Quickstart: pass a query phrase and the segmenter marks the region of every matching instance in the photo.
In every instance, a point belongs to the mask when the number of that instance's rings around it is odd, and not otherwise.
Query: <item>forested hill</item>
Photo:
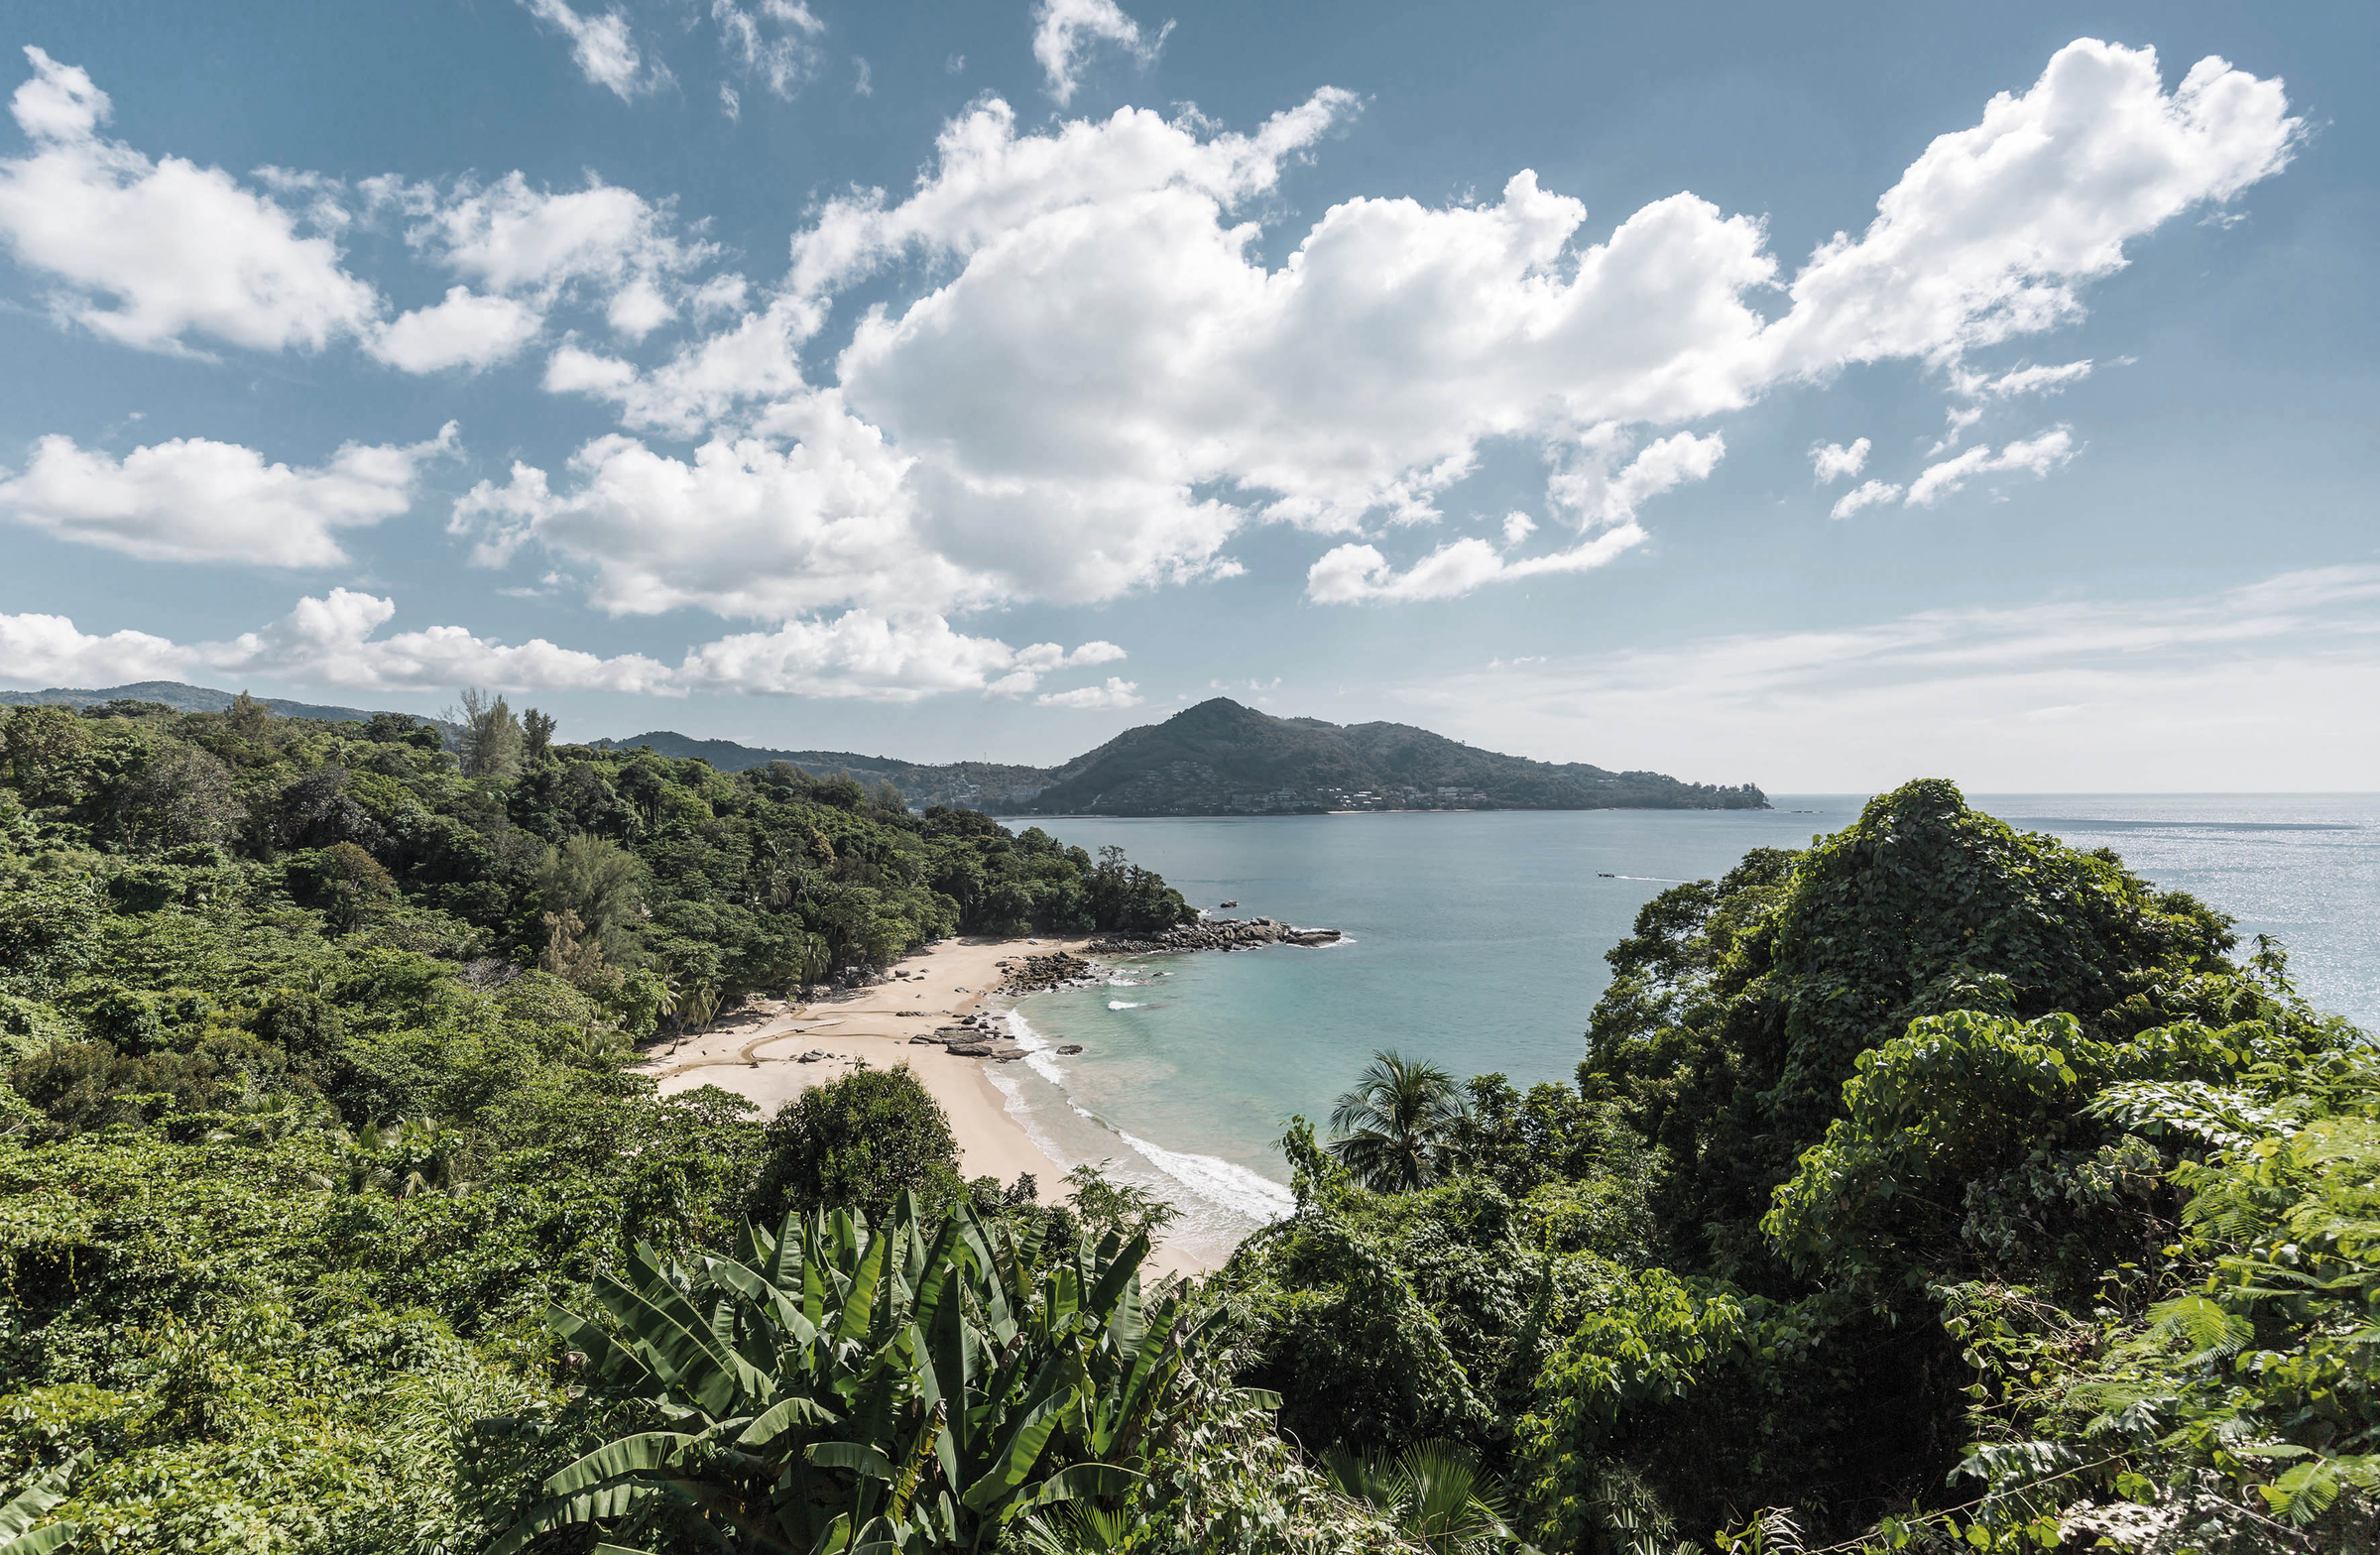
[[[1035,806],[1048,814],[1071,811],[1135,815],[1291,812],[1359,808],[1765,808],[1768,802],[1757,787],[1689,783],[1655,772],[1616,773],[1581,763],[1551,764],[1481,750],[1413,726],[1383,722],[1341,726],[1314,719],[1273,717],[1223,697],[1185,709],[1162,724],[1133,728],[1071,765],[1076,769],[1041,791]]]
[[[112,703],[150,703],[178,712],[223,712],[233,706],[239,694],[176,681],[145,681],[98,689],[53,688],[36,691],[0,690],[0,706],[23,705],[103,706]],[[270,697],[261,704],[275,715],[343,723],[364,723],[375,717],[373,711],[341,706],[312,704]]]
[[[725,740],[702,740],[667,731],[654,731],[615,741],[595,741],[597,748],[628,752],[649,746],[655,754],[674,759],[700,759],[722,773],[738,773],[783,761],[820,777],[846,775],[868,786],[888,781],[897,786],[909,802],[921,808],[941,804],[1006,812],[1028,807],[1052,776],[1048,769],[983,762],[932,765],[849,752],[756,748]]]
[[[279,717],[247,697],[222,712],[178,713],[152,700],[114,699],[92,707],[19,706],[0,715],[0,867],[15,853],[40,860],[40,879],[74,897],[223,903],[330,937],[350,956],[381,949],[457,965],[541,966],[594,999],[630,1034],[650,1033],[661,1004],[707,1008],[874,967],[950,932],[1095,931],[1178,923],[1191,911],[1155,875],[1065,848],[1033,828],[1013,837],[982,815],[940,809],[914,816],[895,793],[781,767],[728,776],[699,761],[552,744],[553,719],[469,693],[452,729],[388,712],[358,724]]]
[[[846,774],[867,784],[891,781],[915,805],[957,804],[996,813],[1101,813],[1132,815],[1319,812],[1350,809],[1766,808],[1767,800],[1757,787],[1689,783],[1655,772],[1616,773],[1586,764],[1551,764],[1481,750],[1413,726],[1383,722],[1339,726],[1311,718],[1277,718],[1220,697],[1181,711],[1161,724],[1137,727],[1055,768],[983,763],[929,765],[844,752],[769,750],[657,731],[604,744],[617,750],[648,746],[664,757],[699,758],[728,773],[783,761],[821,775]]]

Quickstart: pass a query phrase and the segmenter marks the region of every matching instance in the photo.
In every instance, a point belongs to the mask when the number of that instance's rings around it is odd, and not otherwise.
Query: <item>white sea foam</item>
[[[1225,1247],[1238,1240],[1250,1223],[1263,1226],[1292,1212],[1295,1199],[1288,1188],[1247,1167],[1218,1157],[1171,1150],[1130,1134],[1082,1106],[1065,1085],[1064,1074],[1048,1041],[1017,1010],[1011,1009],[1000,1017],[1011,1039],[1026,1050],[1025,1066],[1057,1089],[1070,1111],[1122,1140],[1164,1180],[1184,1192],[1187,1218],[1176,1234],[1188,1233],[1196,1240],[1217,1236]],[[986,1065],[986,1072],[1005,1097],[1006,1107],[1044,1152],[1060,1162],[1066,1161],[1027,1098],[1028,1088],[1022,1077],[998,1065]],[[1111,1000],[1110,1010],[1141,1008],[1126,1001]]]
[[[1004,1070],[1005,1066],[985,1065],[987,1077],[1004,1098],[1004,1110],[1018,1123],[1035,1145],[1054,1162],[1064,1165],[1067,1158],[1060,1150],[1026,1100],[1021,1082]]]
[[[1049,1044],[1025,1019],[1019,1012],[1012,1010],[1005,1014],[1004,1020],[1014,1043],[1026,1050],[1025,1065],[1050,1083],[1062,1087],[1064,1082],[1064,1071],[1058,1064]]]
[[[1260,1225],[1279,1220],[1295,1210],[1295,1199],[1290,1189],[1247,1167],[1212,1156],[1189,1154],[1166,1149],[1120,1129],[1116,1132],[1125,1142],[1168,1176],[1198,1196]]]
[[[1120,975],[1114,976],[1107,980],[1107,986],[1117,988],[1127,988],[1142,986],[1141,981],[1131,978]]]

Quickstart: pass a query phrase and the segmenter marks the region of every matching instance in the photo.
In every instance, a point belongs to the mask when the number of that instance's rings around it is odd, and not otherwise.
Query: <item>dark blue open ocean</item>
[[[1237,913],[1342,928],[1352,937],[1340,947],[1147,958],[1120,969],[1113,986],[1028,999],[1014,1015],[1040,1042],[1081,1041],[1084,1053],[999,1068],[1012,1108],[1062,1161],[1111,1160],[1120,1175],[1165,1191],[1189,1212],[1186,1241],[1220,1249],[1287,1204],[1276,1140],[1293,1113],[1320,1121],[1373,1049],[1390,1045],[1435,1059],[1460,1075],[1500,1070],[1518,1084],[1573,1075],[1589,1012],[1608,979],[1603,953],[1627,932],[1637,908],[1671,882],[1719,876],[1751,846],[1800,846],[1854,819],[1864,796],[1776,796],[1770,812],[1610,811],[1382,814],[1167,820],[1065,818],[1041,823],[1064,841],[1090,848],[1117,842],[1206,908],[1237,898]],[[2081,848],[2112,847],[2149,880],[2189,891],[2236,918],[2243,943],[2266,931],[2287,943],[2300,990],[2317,1005],[2380,1033],[2380,794],[2243,796],[1977,795],[1970,800],[2024,829],[2048,831]]]

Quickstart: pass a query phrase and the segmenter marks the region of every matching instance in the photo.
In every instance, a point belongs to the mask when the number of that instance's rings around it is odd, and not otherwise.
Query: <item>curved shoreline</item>
[[[998,964],[1029,955],[1083,954],[1087,939],[1043,937],[1014,939],[969,937],[945,940],[904,957],[892,970],[909,975],[796,1008],[767,1003],[650,1051],[640,1071],[655,1079],[663,1096],[714,1085],[755,1103],[766,1116],[808,1089],[864,1067],[887,1068],[905,1062],[945,1111],[966,1177],[993,1176],[1005,1183],[1031,1173],[1046,1201],[1063,1196],[1066,1169],[1036,1142],[988,1073],[993,1060],[951,1055],[940,1044],[909,1041],[963,1016],[981,1012],[1006,980]],[[1165,1272],[1202,1273],[1217,1263],[1191,1251],[1160,1242],[1151,1264]],[[804,1064],[801,1054],[814,1051],[826,1056]]]

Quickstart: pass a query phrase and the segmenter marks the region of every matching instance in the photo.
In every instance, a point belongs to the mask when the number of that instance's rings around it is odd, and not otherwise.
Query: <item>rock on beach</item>
[[[1046,955],[1029,956],[1001,963],[1000,969],[1005,980],[1000,992],[1012,995],[1044,992],[1092,980],[1096,969],[1082,957],[1062,951]]]

